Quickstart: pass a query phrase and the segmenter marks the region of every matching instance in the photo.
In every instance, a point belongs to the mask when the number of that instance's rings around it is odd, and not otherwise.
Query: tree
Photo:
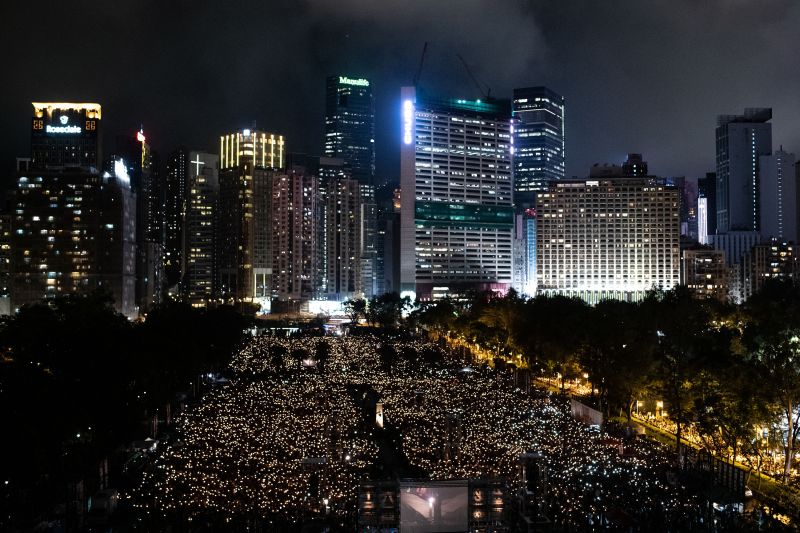
[[[363,298],[357,298],[355,299],[348,299],[343,302],[343,307],[352,325],[357,325],[360,318],[366,316],[367,308],[367,301]]]
[[[676,425],[676,444],[679,464],[683,461],[681,440],[683,427],[692,421],[694,402],[696,396],[695,382],[702,357],[708,350],[708,330],[710,326],[710,314],[707,306],[693,297],[689,289],[682,285],[670,291],[650,291],[642,305],[642,311],[654,320],[655,338],[657,342],[656,389],[667,403],[669,416]]]
[[[379,296],[371,298],[367,307],[367,320],[372,325],[377,325],[384,329],[395,329],[402,321],[404,314],[413,308],[413,304],[408,296],[402,297],[397,293],[386,293]]]
[[[600,406],[605,408],[607,415],[611,406],[624,408],[629,422],[631,418],[634,403],[649,385],[654,367],[654,333],[650,324],[644,318],[639,304],[614,300],[604,300],[588,310],[588,320],[585,328],[586,338],[581,350],[580,361],[583,367],[588,371],[593,395],[595,388],[599,391]]]
[[[755,372],[770,388],[763,393],[770,393],[778,406],[786,426],[786,437],[784,441],[785,460],[783,478],[787,480],[791,470],[800,421],[800,291],[789,282],[770,280],[763,286],[761,291],[750,298],[745,305],[746,323],[743,344],[753,365]]]
[[[580,299],[561,296],[539,296],[524,303],[520,307],[523,314],[515,325],[515,336],[519,345],[524,351],[524,356],[530,366],[540,365],[552,372],[558,372],[561,376],[561,384],[562,390],[567,379],[578,376],[577,356],[583,344],[582,336],[586,322],[588,306]]]

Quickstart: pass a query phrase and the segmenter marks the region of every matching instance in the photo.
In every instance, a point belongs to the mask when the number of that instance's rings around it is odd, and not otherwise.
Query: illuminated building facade
[[[374,101],[371,82],[367,79],[336,75],[327,77],[326,94],[325,138],[324,156],[334,158],[340,158],[349,166],[352,177],[363,184],[372,184],[375,171],[374,124]]]
[[[101,168],[102,139],[100,134],[102,113],[100,104],[94,103],[53,103],[33,102],[34,114],[32,120],[31,149],[31,165],[36,168],[61,167],[70,167]]]
[[[710,298],[725,302],[728,297],[728,279],[729,271],[724,252],[708,247],[699,247],[682,250],[681,277],[681,283],[689,288],[698,298]]]
[[[579,297],[592,304],[604,299],[639,300],[654,286],[668,291],[679,283],[680,269],[679,234],[679,192],[654,178],[619,178],[598,180],[564,181],[552,184],[547,192],[539,194],[537,198],[537,277],[539,293]]]
[[[186,203],[186,213],[182,228],[183,290],[191,305],[197,307],[205,307],[215,298],[218,283],[216,266],[217,248],[215,233],[219,191],[218,155],[194,151],[188,153],[188,179]]]
[[[542,86],[514,89],[512,107],[514,122],[513,140],[514,144],[514,192],[517,206],[532,207],[535,192],[546,190],[548,182],[563,179],[565,174],[565,99],[550,89]]]
[[[318,287],[317,248],[317,231],[319,207],[318,178],[303,166],[294,166],[286,171],[273,177],[271,198],[272,276],[272,297],[280,301],[289,302],[309,301],[314,297]]]
[[[284,136],[253,129],[244,130],[220,137],[219,210],[217,233],[219,256],[218,266],[220,294],[226,301],[258,303],[263,306],[270,298],[268,278],[271,274],[271,264],[267,248],[271,240],[269,233],[269,194],[271,190],[271,180],[276,170],[284,167]],[[261,251],[256,259],[256,245]]]
[[[517,209],[514,216],[514,239],[513,243],[514,259],[513,264],[514,268],[512,285],[518,294],[523,294],[531,297],[536,295],[536,211],[534,207]]]
[[[706,245],[711,243],[711,236],[716,234],[716,173],[707,173],[705,177],[698,179],[698,187],[697,210],[698,239],[699,243]]]
[[[724,233],[731,230],[752,231],[760,231],[759,170],[759,156],[772,154],[772,130],[771,126],[772,110],[768,108],[746,108],[743,115],[723,115],[718,117],[716,132],[716,168],[717,188],[716,192],[717,212],[717,233]]]
[[[500,101],[440,100],[426,97],[412,87],[403,87],[401,94],[402,130],[401,151],[400,293],[424,300],[459,294],[471,289],[505,292],[512,283],[512,244],[513,222],[511,153],[511,111],[509,103]]]
[[[330,300],[343,300],[363,295],[362,281],[361,236],[361,196],[360,183],[354,179],[341,175],[325,179],[322,184],[324,205],[325,245],[325,283],[323,287],[323,298]]]

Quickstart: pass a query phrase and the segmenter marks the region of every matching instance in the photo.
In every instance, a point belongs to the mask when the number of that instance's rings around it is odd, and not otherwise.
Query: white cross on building
[[[204,161],[203,163],[199,158],[199,154],[196,155],[196,160],[192,161],[189,162],[196,165],[195,175],[199,175],[199,170],[202,164],[203,165],[204,165]]]

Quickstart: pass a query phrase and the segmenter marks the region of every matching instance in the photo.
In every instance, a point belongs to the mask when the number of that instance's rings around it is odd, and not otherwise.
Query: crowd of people
[[[334,337],[302,336],[285,338],[258,336],[232,358],[230,382],[207,393],[201,404],[181,415],[174,440],[162,449],[140,488],[139,501],[155,513],[226,517],[257,516],[297,522],[310,514],[354,521],[359,481],[383,474],[376,434],[382,430],[376,423],[378,403],[382,409],[382,423],[395,429],[400,436],[397,453],[403,453],[411,465],[432,479],[498,478],[508,480],[512,496],[521,487],[520,455],[532,451],[542,454],[548,467],[541,507],[549,520],[570,527],[616,523],[698,522],[709,518],[708,503],[667,475],[675,459],[669,451],[647,440],[626,440],[575,420],[565,399],[522,386],[513,371],[471,364],[434,344],[420,340],[367,336]],[[368,390],[374,396],[371,404],[366,399]]]

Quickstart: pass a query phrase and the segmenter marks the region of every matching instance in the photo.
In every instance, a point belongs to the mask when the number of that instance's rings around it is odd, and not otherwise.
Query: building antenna
[[[463,57],[459,54],[456,54],[459,59],[462,63],[467,73],[472,81],[475,85],[478,90],[479,94],[487,100],[491,98],[491,89],[488,85],[480,83],[473,74]]]

